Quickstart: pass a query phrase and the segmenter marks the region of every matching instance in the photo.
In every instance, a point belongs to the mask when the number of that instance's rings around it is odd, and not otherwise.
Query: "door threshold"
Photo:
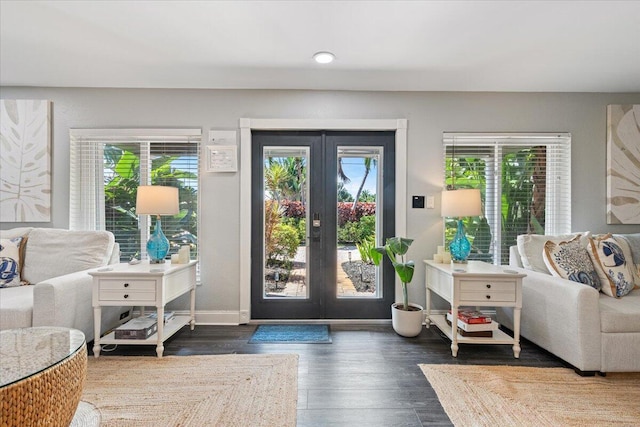
[[[340,324],[361,325],[385,325],[391,323],[391,319],[280,319],[282,320],[274,319],[253,319],[249,321],[249,325],[268,324],[331,324],[336,325]]]

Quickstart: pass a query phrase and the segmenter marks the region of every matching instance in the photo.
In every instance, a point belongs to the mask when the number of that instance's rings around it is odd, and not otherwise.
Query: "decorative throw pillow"
[[[594,237],[589,239],[590,243],[588,252],[602,283],[602,291],[607,295],[613,297],[621,297],[627,295],[634,287],[634,275],[630,267],[631,262],[626,257],[621,247],[611,234]]]
[[[22,236],[17,238],[7,239],[0,239],[0,288],[19,286],[21,285],[20,272],[20,248],[22,240]]]
[[[629,268],[634,276],[634,289],[640,288],[640,232],[635,234],[619,235],[614,234],[613,237],[620,246],[621,247]],[[634,245],[635,251],[632,248],[632,244]]]
[[[551,273],[547,267],[544,260],[544,246],[547,241],[552,241],[558,243],[563,241],[567,241],[573,238],[577,235],[581,235],[582,243],[585,248],[588,243],[588,238],[591,232],[587,231],[586,232],[555,236],[547,235],[526,234],[517,236],[517,246],[522,262],[524,268],[548,274]]]
[[[544,246],[544,260],[547,267],[553,276],[560,277],[587,285],[599,290],[601,289],[601,281],[590,258],[586,248],[582,244],[580,234],[569,241],[556,242],[554,241],[547,241]]]

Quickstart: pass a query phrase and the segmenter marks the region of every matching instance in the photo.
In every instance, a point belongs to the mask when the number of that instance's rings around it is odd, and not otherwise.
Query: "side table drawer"
[[[487,291],[491,292],[495,291],[500,292],[514,292],[516,287],[515,283],[507,281],[505,282],[494,281],[488,280],[484,281],[474,280],[460,280],[460,292],[483,292]]]
[[[155,292],[156,286],[156,282],[153,280],[138,280],[116,279],[104,279],[99,281],[99,287],[100,291],[107,290],[124,290],[132,292],[134,291],[139,292]]]
[[[516,294],[514,289],[507,291],[461,291],[461,296],[460,300],[466,303],[477,302],[477,303],[498,302],[516,302]]]
[[[103,290],[101,289],[99,293],[99,301],[118,301],[125,302],[129,301],[138,302],[155,302],[155,292],[142,292],[123,290]]]
[[[116,279],[102,279],[99,282],[98,300],[103,301],[120,301],[124,302],[128,301],[141,302],[154,302],[156,298],[155,292],[156,290],[156,281],[152,280],[138,280]]]

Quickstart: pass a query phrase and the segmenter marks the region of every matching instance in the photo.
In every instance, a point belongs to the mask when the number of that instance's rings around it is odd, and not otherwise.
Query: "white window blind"
[[[509,247],[516,244],[516,235],[529,233],[540,234],[560,234],[571,232],[571,135],[567,133],[443,133],[445,184],[448,189],[473,188],[481,190],[484,216],[465,219],[465,227],[473,248],[469,259],[477,259],[498,264],[508,264]],[[455,233],[455,219],[445,220],[445,244],[449,243]]]
[[[170,253],[175,253],[180,245],[191,245],[192,260],[198,256],[198,198],[199,148],[201,137],[201,129],[70,129],[70,228],[76,230],[107,230],[113,232],[121,250],[121,260],[126,261],[136,254],[146,258],[146,243],[153,223],[148,215],[137,215],[135,208],[137,189],[138,185],[165,185],[179,188],[180,214],[173,216],[162,216],[162,228],[170,243]]]

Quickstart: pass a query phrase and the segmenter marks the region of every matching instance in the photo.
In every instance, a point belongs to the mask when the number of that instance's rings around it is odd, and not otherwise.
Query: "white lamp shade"
[[[442,191],[442,198],[441,215],[444,217],[456,217],[477,216],[482,214],[481,197],[480,190],[474,189],[460,189],[456,190]]]
[[[165,215],[175,215],[179,213],[179,203],[178,188],[165,186],[139,186],[137,191],[136,210],[136,214]]]

